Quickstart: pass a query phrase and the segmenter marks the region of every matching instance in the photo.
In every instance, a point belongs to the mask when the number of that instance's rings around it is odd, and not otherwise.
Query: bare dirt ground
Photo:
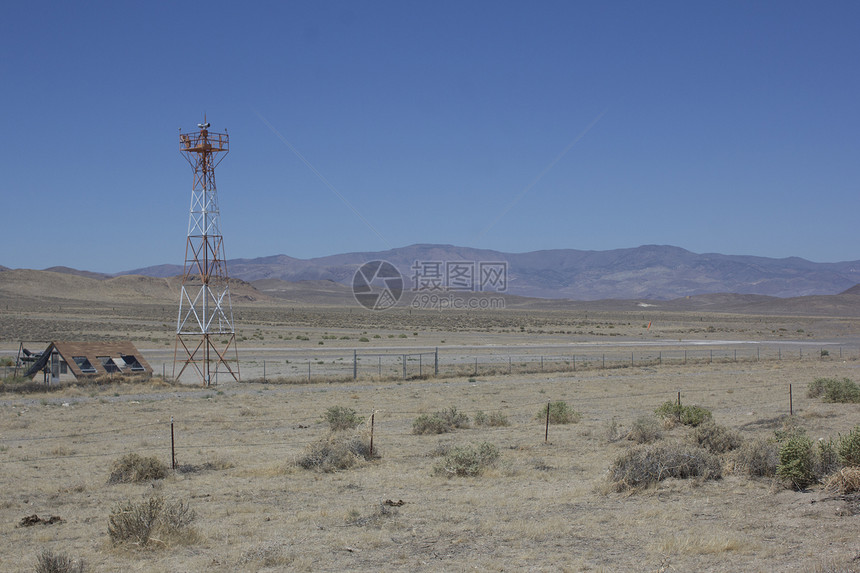
[[[710,313],[656,313],[634,310],[415,312],[372,313],[349,309],[247,303],[236,307],[242,345],[271,349],[411,345],[550,344],[597,341],[746,340],[838,345],[846,354],[803,359],[653,365],[569,372],[308,384],[224,383],[212,388],[151,383],[69,387],[49,394],[0,394],[0,540],[0,571],[33,571],[38,554],[47,549],[85,560],[90,571],[472,570],[665,571],[848,571],[860,568],[860,516],[818,485],[800,493],[771,478],[751,478],[734,470],[728,457],[720,480],[666,480],[638,493],[615,493],[606,488],[608,467],[634,443],[619,438],[634,422],[681,392],[683,403],[709,407],[718,423],[739,431],[746,440],[772,436],[789,411],[789,383],[795,418],[813,439],[836,437],[860,424],[860,405],[826,403],[806,397],[805,386],[818,377],[858,379],[858,320],[839,317],[756,316]],[[41,302],[37,307],[12,301],[0,312],[1,348],[11,353],[21,339],[129,339],[150,352],[172,350],[175,309],[167,304]],[[154,494],[188,502],[195,511],[198,539],[189,545],[112,547],[107,533],[108,517],[120,502],[142,500]],[[304,469],[296,464],[308,445],[329,434],[320,414],[338,404],[374,420],[374,441],[381,458],[333,474]],[[433,475],[441,449],[480,442],[494,443],[501,455],[495,466],[476,478]],[[473,418],[478,411],[502,413],[511,423],[505,427],[473,427],[438,436],[412,434],[412,423],[419,415],[454,406]],[[112,463],[128,452],[171,463],[170,418],[174,424],[178,471],[152,483],[109,484]],[[576,424],[545,426],[535,415],[550,400],[564,400],[583,416]],[[34,515],[63,521],[18,527],[22,519]],[[688,428],[667,429],[664,440],[686,440]]]

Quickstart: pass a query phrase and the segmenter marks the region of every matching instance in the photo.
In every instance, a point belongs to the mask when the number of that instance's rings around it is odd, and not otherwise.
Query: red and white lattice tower
[[[174,377],[177,381],[189,367],[196,371],[205,386],[216,384],[219,373],[230,374],[234,380],[239,381],[239,366],[232,309],[220,222],[214,170],[229,150],[229,139],[226,133],[209,132],[210,123],[198,124],[199,131],[190,133],[180,133],[180,150],[192,166],[194,174],[189,221],[174,354]]]

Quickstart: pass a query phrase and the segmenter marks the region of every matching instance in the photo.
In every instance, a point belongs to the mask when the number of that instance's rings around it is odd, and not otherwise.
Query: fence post
[[[356,380],[357,378],[357,350],[354,350],[353,369],[353,379]]]
[[[173,470],[177,469],[176,468],[175,453],[174,428],[174,419],[171,415],[171,458],[172,462],[171,465]]]
[[[478,359],[476,355],[475,362],[475,366],[474,375],[477,376],[478,372]]]
[[[406,370],[407,372],[406,363],[406,354],[402,355],[402,370],[403,372],[402,377],[405,381],[406,377]]]
[[[789,391],[790,411],[790,415],[794,416],[793,415],[793,398],[792,389],[792,385],[790,382],[789,387]]]
[[[756,348],[757,352],[757,361],[760,361],[760,347],[758,347]]]
[[[381,378],[381,355],[379,355],[378,358],[378,377]]]
[[[602,356],[602,366],[605,370],[605,352]]]
[[[549,442],[548,441],[548,431],[550,415],[550,402],[548,402],[547,405],[546,421],[545,430],[545,443]]]
[[[662,365],[662,351],[659,351],[658,358],[658,364],[661,365]]]
[[[681,391],[678,391],[677,406],[678,404],[678,421],[680,424],[681,420]]]
[[[374,432],[374,428],[375,412],[373,412],[371,417],[371,421],[370,444],[369,450],[371,458],[373,455],[373,446]]]
[[[513,373],[512,372],[512,360],[510,355],[509,357],[509,374]]]
[[[542,354],[540,357],[540,366],[542,372],[544,368],[544,360]]]
[[[423,356],[420,352],[419,354],[419,378],[422,374],[422,360]]]
[[[266,381],[266,362],[267,361],[263,360],[263,378],[264,384]]]
[[[311,380],[311,362],[312,361],[308,360],[308,382],[312,381]]]
[[[633,367],[635,366],[634,357],[634,351],[631,351],[631,367]]]
[[[688,364],[687,363],[687,351],[685,348],[684,353],[684,365]]]
[[[434,376],[438,376],[439,372],[438,351],[438,347],[435,348],[434,357]]]

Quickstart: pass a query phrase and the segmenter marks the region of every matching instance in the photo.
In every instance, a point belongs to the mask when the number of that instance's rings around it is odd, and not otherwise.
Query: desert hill
[[[247,259],[233,259],[226,262],[230,275],[249,282],[267,279],[277,279],[290,282],[327,280],[349,286],[357,268],[369,260],[387,260],[397,267],[408,284],[416,277],[415,262],[507,262],[507,293],[527,297],[576,300],[631,299],[671,300],[691,296],[718,293],[732,293],[787,297],[837,294],[860,282],[860,261],[833,263],[817,263],[796,257],[779,259],[740,255],[698,254],[673,246],[648,245],[635,248],[598,251],[565,249],[512,253],[447,245],[417,244],[406,247],[377,252],[356,252],[309,259],[298,259],[284,255]],[[165,277],[182,274],[180,265],[160,265],[121,273]]]
[[[632,299],[606,299],[594,301],[573,301],[504,295],[506,309],[571,310],[702,312],[714,312],[765,315],[794,315],[848,317],[860,316],[860,284],[835,295],[817,295],[785,298],[761,295],[720,293],[683,297],[667,301],[640,298]],[[0,303],[24,303],[67,302],[111,304],[146,303],[169,305],[178,304],[180,277],[161,278],[138,275],[126,275],[104,279],[99,279],[67,273],[19,269],[0,272]],[[250,283],[237,279],[230,279],[231,296],[234,303],[256,303],[280,305],[356,306],[350,287],[330,280],[289,282],[278,279],[262,279]],[[400,305],[409,303],[414,293],[406,291]],[[482,296],[482,293],[459,293],[463,296]]]

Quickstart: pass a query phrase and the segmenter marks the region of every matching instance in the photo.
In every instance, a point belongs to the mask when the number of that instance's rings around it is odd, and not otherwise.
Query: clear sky
[[[179,152],[178,129],[192,130],[205,114],[215,130],[230,133],[231,150],[216,172],[227,258],[283,254],[303,258],[355,251],[375,251],[417,243],[443,243],[513,252],[558,248],[600,250],[666,243],[698,252],[806,258],[820,263],[860,259],[860,2],[393,1],[389,2],[49,2],[9,0],[0,7],[0,265],[41,269],[58,264],[106,273],[183,260],[192,182],[191,169]]]

